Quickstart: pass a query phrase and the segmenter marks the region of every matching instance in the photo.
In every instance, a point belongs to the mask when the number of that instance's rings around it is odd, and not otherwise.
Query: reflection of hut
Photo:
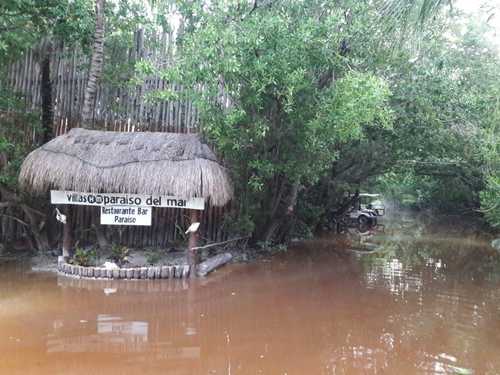
[[[23,188],[33,194],[42,195],[51,190],[63,190],[93,193],[128,193],[162,195],[188,198],[203,197],[207,208],[201,221],[204,225],[203,229],[207,230],[216,226],[221,214],[217,215],[209,209],[226,205],[232,197],[231,185],[225,169],[217,160],[216,156],[197,134],[184,134],[143,132],[125,133],[72,129],[67,134],[57,137],[28,155],[22,166],[20,174],[20,183]],[[149,246],[164,246],[175,237],[175,228],[185,215],[178,209],[155,209],[153,215],[153,226],[146,228],[126,228],[127,233],[121,232],[120,240],[130,245]],[[73,221],[81,228],[89,228],[96,224],[97,207],[79,207],[74,210]],[[164,211],[163,216],[157,211]]]

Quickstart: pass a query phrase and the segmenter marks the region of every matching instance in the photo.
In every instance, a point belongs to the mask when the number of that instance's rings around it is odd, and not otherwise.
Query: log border
[[[179,279],[188,278],[191,274],[191,267],[186,264],[167,266],[133,267],[135,268],[124,268],[113,270],[107,269],[103,267],[86,267],[69,264],[63,260],[59,260],[57,266],[57,270],[59,274],[67,276],[79,278],[94,279],[132,280],[136,280],[171,279],[175,278]]]

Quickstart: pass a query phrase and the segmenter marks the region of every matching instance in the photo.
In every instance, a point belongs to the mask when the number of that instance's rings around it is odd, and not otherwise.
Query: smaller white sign
[[[101,225],[124,225],[147,226],[151,226],[151,217],[152,207],[123,206],[101,206]]]

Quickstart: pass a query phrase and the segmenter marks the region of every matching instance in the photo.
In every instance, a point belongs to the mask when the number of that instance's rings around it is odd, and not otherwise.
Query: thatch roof
[[[202,197],[209,198],[212,205],[219,206],[226,204],[232,198],[232,188],[225,168],[219,164],[214,154],[206,144],[202,143],[197,134],[187,134],[144,132],[124,133],[88,130],[77,128],[52,140],[29,154],[24,161],[20,173],[20,184],[26,190],[36,194],[42,194],[51,189],[85,192],[154,194],[176,196],[184,198]]]

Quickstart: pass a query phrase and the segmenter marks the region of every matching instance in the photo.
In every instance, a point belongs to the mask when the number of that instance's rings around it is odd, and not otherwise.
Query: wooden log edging
[[[146,279],[150,280],[155,279],[171,279],[175,278],[180,279],[190,277],[191,266],[187,265],[158,266],[112,269],[107,269],[103,267],[86,267],[68,264],[66,261],[58,261],[57,269],[59,274],[78,278],[99,279],[130,280]]]

